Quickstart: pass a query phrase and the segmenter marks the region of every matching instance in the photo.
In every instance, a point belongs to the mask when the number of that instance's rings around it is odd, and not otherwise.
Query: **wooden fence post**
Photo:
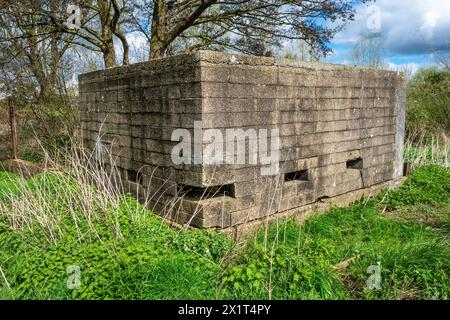
[[[12,155],[12,159],[17,159],[17,138],[16,125],[15,114],[13,98],[12,96],[9,96],[8,99],[9,116],[10,128],[11,135]]]

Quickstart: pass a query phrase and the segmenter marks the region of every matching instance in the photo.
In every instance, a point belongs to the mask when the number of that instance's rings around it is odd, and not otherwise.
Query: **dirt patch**
[[[346,287],[350,296],[352,299],[359,300],[363,298],[363,294],[362,293],[364,289],[365,283],[362,281],[346,273],[341,273],[340,276]]]
[[[420,290],[418,290],[414,288],[413,288],[406,287],[402,288],[399,300],[417,300],[420,295]]]

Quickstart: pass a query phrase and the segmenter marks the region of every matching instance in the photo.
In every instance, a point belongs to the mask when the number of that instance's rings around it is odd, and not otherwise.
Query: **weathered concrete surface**
[[[341,207],[345,207],[361,199],[375,196],[383,190],[397,188],[403,184],[406,179],[407,178],[403,177],[399,179],[378,184],[368,188],[351,191],[348,193],[336,196],[336,197],[324,199],[314,203],[271,215],[263,219],[253,220],[224,229],[226,234],[230,238],[236,240],[245,240],[251,236],[262,226],[267,227],[268,223],[272,223],[276,221],[288,218],[295,218],[298,223],[302,224],[312,216],[325,213],[330,210],[333,206]]]
[[[131,191],[138,188],[152,198],[151,204],[157,213],[179,223],[202,227],[228,228],[307,207],[321,200],[339,196],[350,197],[351,193],[400,179],[402,175],[404,127],[404,78],[394,72],[262,57],[242,56],[205,51],[85,74],[79,77],[81,118],[85,145],[93,149],[99,141],[111,150],[124,182]],[[174,165],[170,155],[172,149],[178,142],[171,141],[172,132],[179,127],[194,132],[194,121],[201,121],[205,129],[212,128],[225,132],[226,128],[259,129],[279,129],[281,137],[280,160],[280,173],[275,176],[261,176],[261,165]],[[200,200],[197,195],[188,194],[174,205],[168,205],[184,185],[194,188],[198,191],[227,184],[228,195]],[[306,172],[307,179],[287,181],[286,176],[299,171]],[[145,196],[140,193],[139,198],[144,201]]]

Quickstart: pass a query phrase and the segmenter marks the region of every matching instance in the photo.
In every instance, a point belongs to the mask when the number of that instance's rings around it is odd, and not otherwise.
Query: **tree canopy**
[[[257,55],[273,55],[275,49],[282,47],[285,40],[302,40],[317,55],[325,55],[330,52],[329,42],[337,32],[341,30],[346,23],[354,18],[355,6],[371,0],[320,0],[314,1],[296,0],[105,0],[24,0],[19,2],[15,1],[7,1],[0,4],[0,45],[2,52],[0,59],[0,71],[3,78],[9,73],[15,73],[16,82],[25,73],[31,76],[35,85],[39,90],[39,96],[44,98],[51,94],[57,80],[57,73],[68,51],[74,48],[100,53],[105,68],[130,64],[129,34],[138,33],[147,41],[148,51],[148,59],[156,59],[177,53],[203,49],[238,52]],[[78,18],[73,15],[79,14]]]

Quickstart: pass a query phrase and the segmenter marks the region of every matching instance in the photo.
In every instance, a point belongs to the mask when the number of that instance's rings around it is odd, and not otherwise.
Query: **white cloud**
[[[430,11],[425,14],[423,18],[424,21],[420,29],[422,33],[428,39],[432,38],[433,34],[438,23],[438,21],[440,17],[440,13],[435,11]]]
[[[398,0],[394,1],[390,0],[379,0],[371,4],[371,6],[378,6],[380,10],[380,27],[379,34],[384,40],[386,50],[388,55],[395,55],[424,54],[433,51],[441,51],[446,49],[450,40],[450,0]],[[357,11],[355,21],[348,24],[345,29],[336,36],[333,42],[337,44],[354,44],[360,37],[370,35],[371,30],[367,27],[371,25],[370,21],[374,15],[373,10],[367,10],[367,5],[362,5]]]

